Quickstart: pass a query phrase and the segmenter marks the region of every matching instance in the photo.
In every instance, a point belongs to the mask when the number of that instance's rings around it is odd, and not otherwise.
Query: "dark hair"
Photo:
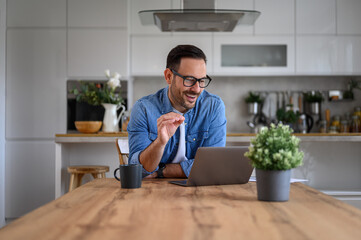
[[[169,68],[174,70],[177,71],[179,67],[182,58],[186,58],[203,59],[206,63],[206,57],[203,51],[197,47],[193,45],[179,45],[175,47],[168,53],[167,60],[166,68]]]

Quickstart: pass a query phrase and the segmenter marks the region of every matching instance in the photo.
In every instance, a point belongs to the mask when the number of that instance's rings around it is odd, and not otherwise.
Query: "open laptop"
[[[248,182],[253,170],[250,161],[244,154],[249,148],[245,146],[240,147],[202,147],[198,148],[188,180],[170,181],[171,183],[183,186],[200,186],[215,185],[238,184],[243,184]]]

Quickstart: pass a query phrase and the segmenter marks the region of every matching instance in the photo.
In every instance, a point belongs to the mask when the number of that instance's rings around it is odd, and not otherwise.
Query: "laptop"
[[[238,184],[243,184],[248,182],[253,170],[250,160],[243,155],[249,148],[245,146],[241,147],[199,147],[197,151],[191,171],[188,180],[170,181],[170,183],[185,186],[200,186],[215,185]]]

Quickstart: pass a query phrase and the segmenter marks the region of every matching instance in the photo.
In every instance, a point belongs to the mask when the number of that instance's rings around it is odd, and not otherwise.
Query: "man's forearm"
[[[140,162],[143,166],[143,167],[146,171],[151,172],[155,170],[159,164],[162,157],[164,151],[165,145],[160,144],[156,139],[155,141],[148,146],[139,156]],[[166,164],[166,167],[163,172],[164,176],[164,177],[171,178],[186,178],[186,176],[180,164],[174,164],[170,163],[172,164]]]
[[[172,164],[166,164],[166,167],[163,172],[164,177],[169,178],[186,178],[186,176],[180,164],[174,163],[175,164],[170,163]]]
[[[149,172],[151,172],[155,170],[160,162],[161,159],[164,151],[165,145],[161,144],[157,139],[151,143],[144,151],[140,153],[139,159],[141,164],[142,164],[144,169]]]

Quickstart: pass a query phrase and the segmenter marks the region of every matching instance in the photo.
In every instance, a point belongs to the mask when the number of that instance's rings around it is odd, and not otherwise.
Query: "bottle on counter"
[[[320,121],[320,125],[319,132],[322,133],[327,133],[327,121],[326,120],[322,120]]]
[[[331,120],[330,117],[330,109],[326,109],[325,114],[325,119],[327,124],[327,128],[328,130],[331,123],[330,120]]]
[[[361,132],[360,119],[361,118],[357,115],[353,115],[352,117],[351,132],[356,133]]]
[[[338,133],[337,128],[336,126],[330,126],[329,130],[328,134],[329,133],[333,134]]]
[[[348,133],[350,132],[349,125],[348,121],[346,120],[342,120],[341,122],[340,129],[340,133]]]
[[[127,131],[127,127],[130,119],[130,113],[129,111],[125,111],[121,119],[121,130],[122,132],[126,132]]]
[[[350,124],[352,120],[352,117],[353,113],[351,112],[347,112],[344,114],[344,118],[343,119],[348,121]]]
[[[341,125],[340,120],[341,119],[339,115],[335,115],[333,118],[331,125],[331,126],[335,126],[336,127],[336,131],[339,132],[340,130]]]
[[[361,118],[361,107],[355,107],[354,110],[354,114],[352,115],[356,115],[359,116],[360,120]]]

